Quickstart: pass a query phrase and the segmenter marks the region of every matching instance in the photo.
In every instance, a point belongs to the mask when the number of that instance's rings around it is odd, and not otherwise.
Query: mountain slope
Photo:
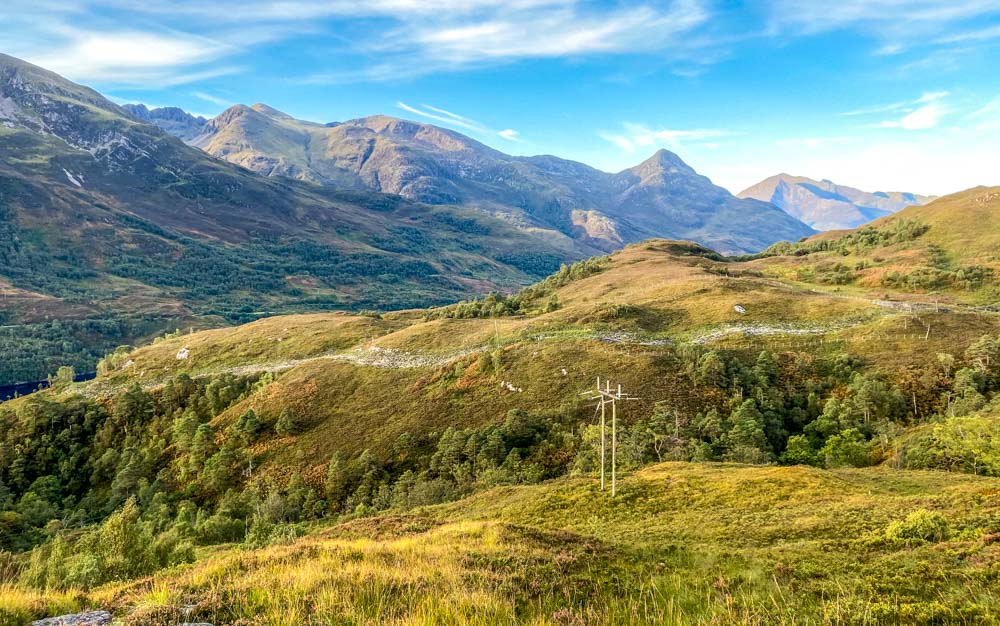
[[[549,156],[511,157],[453,131],[383,115],[325,125],[295,119],[262,104],[233,106],[206,124],[203,133],[189,142],[210,153],[267,176],[284,176],[342,188],[369,189],[397,194],[423,203],[468,205],[503,218],[525,230],[542,230],[574,238],[583,253],[614,250],[624,244],[657,237],[691,239],[727,254],[759,250],[778,240],[796,240],[813,232],[808,227],[767,203],[739,200],[698,174],[672,153],[661,151],[639,166],[612,175],[581,164]]]
[[[771,203],[818,230],[838,230],[852,228],[896,212],[908,206],[925,204],[934,198],[903,192],[866,192],[850,187],[838,185],[828,180],[818,181],[809,178],[780,174],[769,178],[737,194],[741,198],[750,198]]]
[[[336,190],[285,179],[262,177],[193,149],[154,125],[143,123],[94,91],[12,57],[0,56],[0,285],[4,290],[1,315],[7,325],[62,320],[101,320],[67,336],[65,327],[40,330],[58,346],[61,341],[84,342],[99,351],[163,328],[252,319],[271,312],[349,307],[400,308],[447,302],[493,289],[511,289],[553,271],[562,261],[580,256],[568,237],[537,237],[474,210],[441,206],[431,207],[393,196],[363,191]],[[0,383],[27,379],[0,367]],[[145,325],[141,330],[120,323],[124,316]],[[34,372],[35,379],[51,372]]]

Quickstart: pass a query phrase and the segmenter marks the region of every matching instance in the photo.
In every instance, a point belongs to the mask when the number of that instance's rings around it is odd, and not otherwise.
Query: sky
[[[31,61],[96,89],[117,101],[177,107],[211,117],[233,104],[263,102],[299,118],[327,123],[383,113],[452,128],[509,154],[554,154],[613,172],[635,165],[662,147],[673,151],[716,183],[736,192],[780,171],[864,188],[941,195],[983,184],[1000,185],[1000,0],[662,0],[657,2],[620,0],[214,0],[6,0],[0,11],[0,51]]]

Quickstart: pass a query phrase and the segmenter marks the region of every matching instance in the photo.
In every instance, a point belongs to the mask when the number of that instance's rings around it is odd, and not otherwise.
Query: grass
[[[534,625],[631,624],[989,624],[1000,619],[998,519],[1000,512],[1000,479],[941,473],[869,469],[826,471],[809,468],[667,463],[624,476],[617,500],[599,491],[594,478],[566,478],[535,486],[498,488],[452,504],[321,527],[293,542],[252,550],[224,546],[204,551],[197,562],[138,581],[111,584],[85,593],[33,594],[8,585],[0,596],[0,615],[36,616],[87,607],[109,608],[127,625],[167,625],[186,620],[240,625],[329,624],[530,624]],[[950,538],[937,542],[900,542],[885,531],[894,523],[920,510],[939,511],[948,522]]]
[[[748,270],[770,260],[737,264],[675,254],[662,241],[632,246],[612,256],[611,266],[601,273],[572,282],[556,291],[561,308],[548,314],[490,319],[447,319],[426,321],[415,311],[388,314],[378,318],[331,313],[272,317],[241,326],[185,335],[140,348],[127,356],[134,364],[72,389],[98,394],[138,382],[150,388],[183,371],[195,376],[256,369],[282,372],[265,391],[244,400],[218,419],[222,427],[251,407],[264,419],[273,420],[288,406],[305,420],[308,430],[295,438],[276,438],[257,446],[262,473],[284,475],[296,470],[319,480],[334,450],[352,456],[367,448],[386,453],[402,432],[420,436],[448,428],[478,427],[501,421],[508,410],[519,407],[561,415],[571,422],[588,421],[590,409],[580,404],[579,393],[597,377],[615,373],[628,389],[643,389],[644,402],[629,406],[630,415],[649,415],[656,400],[687,402],[673,372],[669,346],[608,343],[601,338],[615,332],[681,343],[722,328],[742,325],[821,329],[819,334],[748,336],[740,332],[720,337],[710,344],[738,350],[806,353],[820,359],[848,351],[887,373],[934,360],[939,351],[960,355],[968,344],[984,334],[1000,332],[1000,315],[971,313],[956,307],[950,312],[909,314],[874,304],[885,295],[852,287],[845,293],[761,277]],[[372,347],[431,357],[429,366],[392,368],[319,358],[332,353],[368,354]],[[517,394],[500,388],[503,381],[523,390]],[[176,354],[187,346],[190,359],[178,360]],[[733,310],[736,303],[748,308],[744,316]]]

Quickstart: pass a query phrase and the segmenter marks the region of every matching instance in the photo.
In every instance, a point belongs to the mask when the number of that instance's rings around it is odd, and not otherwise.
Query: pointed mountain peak
[[[649,158],[640,164],[627,170],[640,177],[644,181],[670,174],[680,174],[691,175],[696,174],[695,170],[685,163],[677,154],[665,149],[660,149]]]

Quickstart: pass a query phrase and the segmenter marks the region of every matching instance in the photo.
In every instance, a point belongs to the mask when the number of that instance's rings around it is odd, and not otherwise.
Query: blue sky
[[[577,0],[331,0],[326,2],[245,0],[7,0],[1,9],[0,50],[37,63],[122,101],[176,106],[211,116],[232,104],[263,102],[301,118],[327,122],[383,113],[452,127],[496,148],[515,154],[556,154],[614,172],[635,164],[662,147],[675,151],[698,170],[734,192],[780,170],[869,189],[944,194],[980,184],[1000,184],[1000,0],[758,0],[595,1]]]

